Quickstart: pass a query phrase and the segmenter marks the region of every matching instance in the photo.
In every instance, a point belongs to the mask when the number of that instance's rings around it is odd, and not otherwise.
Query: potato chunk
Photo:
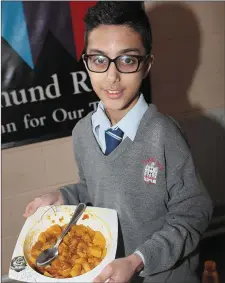
[[[49,277],[53,277],[51,274],[46,271],[44,273],[45,276]]]
[[[86,262],[86,261],[82,263],[82,266],[85,272],[87,272],[91,270],[91,268],[88,262]]]
[[[43,252],[41,250],[37,249],[32,249],[31,254],[32,257],[36,258]]]
[[[104,248],[106,244],[106,241],[102,233],[98,231],[96,231],[93,239],[93,244]]]
[[[62,229],[61,226],[58,225],[58,224],[54,224],[56,225],[52,225],[50,228],[49,227],[47,231],[50,232],[54,233],[55,234],[61,234],[62,233]]]
[[[86,231],[86,227],[82,225],[77,225],[77,228],[75,230],[76,235],[79,237],[83,236],[84,235]]]
[[[70,274],[72,277],[77,276],[79,276],[81,272],[82,267],[81,264],[75,264],[72,269],[70,273]]]
[[[103,248],[101,259],[102,258],[103,259],[106,255],[107,251],[106,247]]]
[[[82,241],[81,240],[77,246],[77,250],[81,251],[86,250],[88,250],[88,246]]]
[[[40,233],[40,234],[38,238],[38,241],[44,243],[46,242],[46,237],[44,232]]]
[[[85,262],[87,260],[85,258],[81,257],[79,258],[75,261],[75,264],[81,264]]]
[[[87,233],[86,233],[82,236],[82,240],[87,243],[91,242],[92,241],[91,236]]]
[[[38,241],[33,245],[32,250],[39,249],[40,250],[42,248],[43,244],[42,242]]]
[[[89,247],[88,250],[88,254],[95,257],[100,258],[101,258],[102,254],[102,250],[101,248],[97,246],[92,246],[94,247]]]

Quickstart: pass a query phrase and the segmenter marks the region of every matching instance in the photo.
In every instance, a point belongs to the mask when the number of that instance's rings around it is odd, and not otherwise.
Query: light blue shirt
[[[92,118],[92,125],[93,133],[103,153],[105,153],[106,149],[105,135],[105,131],[109,129],[109,128],[114,129],[118,126],[124,133],[123,140],[127,137],[131,139],[133,141],[136,135],[137,130],[141,120],[144,114],[148,108],[148,105],[145,100],[143,96],[143,94],[141,94],[137,102],[134,106],[116,125],[112,126],[110,121],[105,113],[105,110],[104,105],[102,101],[99,102],[98,107],[95,113],[93,113]]]
[[[118,127],[124,132],[123,141],[127,137],[133,141],[135,137],[141,120],[144,114],[148,108],[148,105],[145,100],[142,93],[137,102],[134,106],[116,125],[112,126],[110,121],[105,113],[104,105],[102,101],[99,102],[97,110],[93,113],[92,118],[92,127],[93,133],[103,153],[105,153],[106,149],[105,135],[105,131],[110,128],[114,129]],[[135,253],[139,255],[142,259],[143,263],[146,264],[142,253],[137,250]]]

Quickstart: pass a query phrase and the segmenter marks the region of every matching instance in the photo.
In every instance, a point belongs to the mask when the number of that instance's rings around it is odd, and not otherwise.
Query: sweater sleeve
[[[145,260],[145,265],[143,270],[140,275],[144,277],[165,271],[173,268],[183,259],[191,254],[196,248],[199,242],[201,236],[206,229],[212,216],[213,209],[211,200],[208,194],[200,180],[196,172],[190,151],[180,132],[176,131],[175,138],[172,135],[165,139],[166,179],[169,198],[167,205],[167,212],[164,224],[161,230],[157,231],[145,242],[136,249],[141,252]]]
[[[78,183],[64,186],[63,185],[60,189],[64,202],[64,204],[69,205],[76,205],[81,202],[90,205],[90,199],[88,193],[86,182],[83,170],[81,164],[79,156],[79,150],[78,146],[76,146],[77,141],[76,126],[73,131],[72,136],[73,150],[75,159],[78,169],[79,179],[80,179]]]

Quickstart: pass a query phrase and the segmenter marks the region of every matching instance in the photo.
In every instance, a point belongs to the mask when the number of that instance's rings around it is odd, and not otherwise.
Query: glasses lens
[[[88,58],[87,63],[90,70],[96,72],[105,72],[108,67],[109,62],[108,58],[102,55],[89,55]]]
[[[124,55],[119,57],[118,57],[116,61],[117,65],[117,67],[121,72],[125,72],[130,73],[128,72],[133,72],[137,71],[139,63],[137,58],[133,56],[129,55]]]

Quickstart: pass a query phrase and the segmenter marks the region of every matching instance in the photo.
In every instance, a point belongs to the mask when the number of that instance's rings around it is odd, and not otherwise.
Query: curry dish
[[[95,267],[102,261],[106,254],[106,240],[101,232],[92,230],[91,228],[83,225],[72,225],[70,230],[64,238],[59,247],[59,256],[48,265],[43,267],[36,267],[36,259],[42,251],[51,247],[56,243],[57,239],[61,234],[66,225],[62,226],[62,227],[56,224],[50,227],[44,232],[40,233],[38,240],[32,247],[29,262],[32,267],[37,271],[46,276],[56,278],[68,278],[81,275],[91,270]]]

